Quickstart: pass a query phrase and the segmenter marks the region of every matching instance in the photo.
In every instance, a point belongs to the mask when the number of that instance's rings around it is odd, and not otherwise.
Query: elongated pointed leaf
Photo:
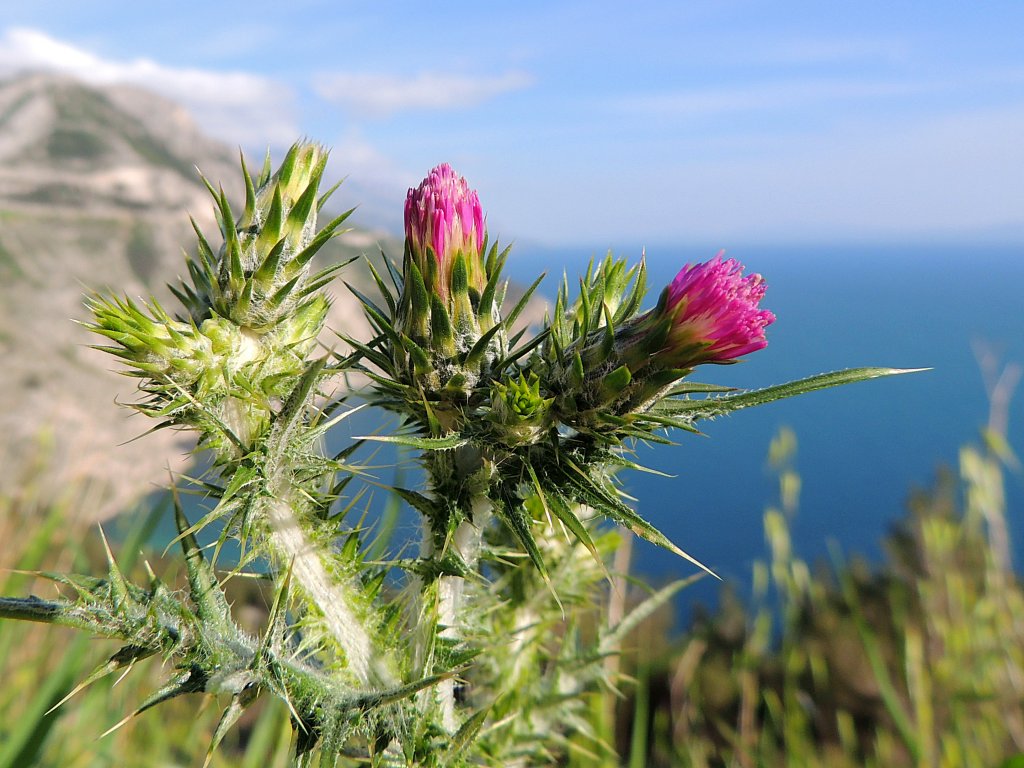
[[[604,488],[573,464],[566,461],[577,472],[565,474],[565,479],[578,494],[579,501],[588,505],[652,543],[665,549],[690,562],[715,577],[719,578],[710,568],[681,549],[659,530],[618,498],[613,488]]]
[[[551,336],[551,328],[546,328],[522,346],[517,348],[513,348],[506,358],[501,361],[495,366],[494,370],[498,371],[502,371],[515,362],[531,352]],[[522,332],[510,341],[510,346],[514,346]]]
[[[289,229],[297,232],[301,231],[306,224],[308,216],[316,201],[320,176],[315,171],[311,176],[310,182],[294,203],[287,216],[286,225]]]
[[[503,325],[499,324],[494,326],[479,338],[469,352],[465,355],[464,365],[468,367],[475,367],[480,360],[487,348],[490,342],[501,329]]]
[[[326,225],[315,235],[311,241],[294,259],[289,266],[291,274],[305,266],[328,241],[348,231],[339,229],[340,225],[353,213],[355,209],[350,209],[338,216]]]
[[[496,505],[495,510],[497,516],[506,524],[521,543],[536,568],[546,582],[548,577],[543,559],[532,532],[531,526],[533,521],[520,500],[512,498]]]
[[[240,161],[245,187],[245,203],[243,217],[244,226],[248,227],[253,224],[256,204],[256,196],[255,187],[244,157],[244,154],[240,149],[239,153]]]
[[[401,488],[393,488],[394,492],[408,504],[429,519],[432,519],[437,513],[437,507],[435,503],[424,495],[412,490]]]
[[[238,721],[253,702],[259,689],[254,685],[252,688],[246,688],[234,695],[230,703],[224,710],[215,730],[203,764],[203,768],[208,768],[213,758],[214,753],[229,731]]]
[[[365,263],[373,278],[382,296],[385,300],[390,310],[390,314],[393,318],[397,311],[397,306],[395,298],[382,277],[369,259],[366,259]]]
[[[194,536],[185,533],[190,527],[181,506],[176,490],[172,488],[175,513],[175,521],[181,537],[181,544],[186,562],[186,567],[191,597],[196,606],[197,615],[211,626],[228,633],[233,627],[229,606],[212,567],[206,561]]]
[[[610,653],[615,651],[630,632],[662,606],[670,602],[678,592],[705,575],[697,574],[689,578],[678,580],[651,595],[633,609],[614,627],[601,640],[599,648],[602,653]]]
[[[383,436],[379,435],[359,436],[352,439],[381,442],[407,446],[427,450],[452,450],[468,443],[468,439],[458,434],[453,434],[445,437],[421,437],[413,435],[393,435]]]
[[[280,238],[272,248],[259,266],[254,275],[255,279],[261,281],[270,281],[276,276],[284,250],[287,244],[287,238]]]
[[[505,326],[509,329],[514,324],[540,284],[546,278],[546,272],[539,277],[528,287],[512,310],[506,315],[503,321]]]
[[[548,514],[556,517],[585,546],[597,562],[603,567],[603,562],[597,549],[588,531],[582,522],[563,500],[555,494],[550,495],[546,494],[533,467],[528,464],[527,469],[538,497],[544,509]]]
[[[869,367],[849,369],[822,374],[775,386],[700,400],[686,401],[677,401],[673,406],[673,411],[680,414],[685,412],[692,420],[712,418],[745,408],[752,407],[826,388],[888,376],[930,370],[926,368],[912,369],[878,368]]]
[[[490,712],[490,708],[484,708],[477,711],[462,724],[450,741],[447,757],[448,764],[454,765],[465,749],[473,742],[486,720]]]
[[[673,396],[689,394],[722,393],[735,392],[737,388],[733,387],[710,384],[688,381],[683,381],[667,393],[667,396]]]

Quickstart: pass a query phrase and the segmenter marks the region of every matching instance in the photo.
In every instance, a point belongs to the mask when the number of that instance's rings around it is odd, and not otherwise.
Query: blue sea
[[[862,246],[738,247],[726,253],[767,278],[768,290],[763,304],[778,317],[768,331],[769,346],[733,366],[706,366],[694,373],[695,380],[752,389],[841,368],[868,366],[933,369],[925,372],[864,382],[767,405],[703,424],[705,435],[679,434],[675,446],[639,446],[636,460],[673,478],[633,472],[620,476],[640,512],[682,548],[707,565],[740,594],[749,593],[752,564],[766,555],[761,521],[764,508],[777,500],[776,482],[765,460],[770,441],[780,428],[790,427],[799,438],[796,466],[802,477],[800,508],[791,525],[797,554],[811,561],[830,559],[830,548],[880,562],[882,538],[902,514],[910,491],[930,485],[939,467],[956,467],[960,445],[977,440],[988,413],[986,390],[974,349],[985,346],[1007,362],[1024,363],[1024,246]],[[539,292],[552,298],[564,268],[572,285],[591,257],[603,257],[605,249],[519,246],[509,260],[509,277],[526,285],[544,270],[549,275]],[[714,257],[714,249],[675,246],[646,249],[651,304],[682,265]],[[634,568],[657,584],[693,574],[694,566],[640,540],[634,551]],[[1024,480],[1020,474],[1008,475],[1009,521],[1017,564],[1024,572]],[[696,604],[714,605],[721,585],[708,578],[684,591],[676,607],[684,619]],[[1024,450],[1024,386],[1010,410],[1010,444]],[[333,441],[342,446],[349,435],[364,434],[378,425],[374,415],[364,412],[340,427]],[[393,451],[380,454],[380,480],[391,480]],[[398,535],[418,536],[410,515]],[[621,255],[637,260],[641,254],[623,251]]]
[[[933,369],[925,372],[857,383],[747,410],[702,425],[705,436],[677,435],[678,446],[639,447],[639,462],[674,476],[670,479],[635,472],[621,476],[640,513],[742,594],[750,589],[752,563],[767,554],[761,522],[764,506],[777,501],[777,484],[765,460],[770,441],[781,427],[790,427],[799,439],[796,466],[802,477],[801,502],[792,526],[796,553],[811,561],[831,559],[830,548],[880,561],[882,538],[903,513],[910,491],[930,485],[939,467],[956,467],[960,445],[977,440],[988,415],[987,392],[975,350],[987,349],[1005,361],[1024,365],[1024,245],[974,247],[940,244],[911,246],[738,247],[726,253],[765,277],[769,287],[763,303],[778,319],[768,330],[769,346],[733,366],[707,366],[692,375],[696,380],[745,388],[763,387],[826,371],[863,366]],[[570,283],[591,257],[604,256],[604,250],[582,248],[553,251],[524,248],[510,260],[513,278],[527,282],[540,270],[569,271]],[[708,260],[716,251],[693,247],[646,248],[651,302],[684,263]],[[635,567],[659,583],[694,572],[692,566],[644,542],[637,543]],[[1018,567],[1024,567],[1024,477],[1008,475],[1009,521]],[[1024,449],[1024,385],[1010,407],[1010,443]],[[684,592],[680,606],[713,603],[719,586],[707,579]]]

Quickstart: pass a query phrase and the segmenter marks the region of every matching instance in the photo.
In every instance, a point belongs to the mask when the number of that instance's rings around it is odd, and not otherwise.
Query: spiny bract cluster
[[[215,506],[195,525],[176,515],[189,581],[187,597],[151,577],[149,587],[132,586],[111,558],[108,577],[55,576],[71,592],[56,599],[0,598],[0,616],[70,625],[125,642],[85,683],[157,653],[178,668],[172,680],[139,708],[191,691],[230,696],[210,750],[262,691],[284,699],[293,720],[296,764],[307,767],[318,749],[320,765],[441,766],[550,764],[577,738],[593,739],[583,696],[597,685],[615,686],[605,662],[643,615],[672,597],[682,581],[656,593],[613,627],[596,617],[611,555],[621,540],[601,516],[683,556],[682,552],[622,499],[614,478],[637,441],[665,442],[667,428],[691,431],[703,419],[824,387],[899,372],[892,369],[856,369],[745,393],[688,380],[696,365],[728,362],[765,346],[765,328],[775,317],[759,307],[765,283],[722,257],[683,269],[651,310],[644,312],[645,268],[608,257],[587,269],[574,299],[565,280],[543,325],[532,332],[517,325],[540,278],[509,308],[502,270],[510,254],[489,241],[478,194],[447,165],[438,166],[407,197],[402,265],[366,263],[381,295],[372,299],[354,288],[376,333],[372,339],[350,339],[353,353],[324,357],[316,349],[329,303],[322,290],[343,264],[310,275],[310,263],[350,214],[345,212],[317,231],[317,216],[330,194],[318,192],[328,153],[314,143],[294,145],[275,174],[267,161],[255,182],[243,165],[246,205],[236,219],[224,191],[212,188],[222,241],[216,250],[197,228],[196,256],[188,261],[189,282],[172,287],[182,311],[173,315],[154,301],[92,298],[93,329],[140,380],[141,411],[172,427],[194,430],[215,461],[199,485]],[[350,457],[369,438],[416,448],[426,471],[424,487],[392,489],[424,522],[419,554],[387,554],[387,541],[374,541],[366,518],[350,521],[361,494],[345,495],[362,468]],[[257,560],[273,589],[268,627],[254,637],[234,622],[219,575],[198,547],[195,532],[214,520],[222,523],[213,556],[231,539],[241,545],[240,573]],[[403,417],[399,434],[362,438],[330,458],[321,452],[326,431],[350,411],[331,391],[356,371],[370,380],[364,398]]]
[[[669,426],[692,430],[700,411],[674,410],[670,403],[678,396],[716,388],[679,382],[700,363],[726,363],[766,345],[764,329],[775,317],[757,306],[765,290],[761,276],[742,277],[742,267],[731,260],[684,267],[653,310],[640,313],[645,290],[645,265],[632,268],[610,256],[588,270],[575,301],[564,283],[552,313],[541,332],[526,340],[513,327],[537,283],[502,317],[505,288],[500,274],[509,254],[488,243],[478,194],[447,165],[440,165],[409,193],[406,205],[406,244],[402,271],[390,270],[391,285],[374,272],[386,306],[364,299],[367,314],[380,335],[370,345],[362,345],[364,370],[375,380],[379,402],[410,417],[410,445],[444,452],[426,459],[438,498],[420,502],[432,523],[438,547],[471,517],[472,497],[484,493],[539,569],[545,570],[525,501],[538,495],[545,508],[592,548],[579,510],[594,509],[656,543],[678,551],[661,533],[622,502],[608,470],[622,462],[627,440],[665,440],[659,433]]]
[[[92,298],[89,304],[95,319],[92,329],[117,344],[100,348],[123,359],[143,381],[140,388],[150,397],[137,407],[171,425],[198,428],[218,460],[244,455],[269,428],[273,412],[301,378],[326,317],[328,302],[321,290],[344,264],[334,264],[310,276],[310,261],[328,240],[344,231],[339,228],[352,211],[340,215],[317,232],[317,214],[334,190],[318,197],[328,152],[317,144],[294,145],[273,177],[269,155],[256,182],[242,164],[246,194],[244,211],[236,221],[226,194],[206,183],[215,200],[223,243],[216,252],[193,221],[198,240],[197,257],[187,260],[190,283],[170,287],[187,314],[173,318],[154,300],[142,306],[129,299]]]

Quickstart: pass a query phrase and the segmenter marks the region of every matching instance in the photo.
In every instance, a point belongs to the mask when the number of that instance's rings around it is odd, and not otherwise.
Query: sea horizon
[[[753,562],[767,556],[762,531],[762,511],[778,501],[776,480],[767,466],[768,445],[781,428],[793,429],[799,443],[794,465],[802,479],[801,504],[792,524],[795,551],[809,560],[829,560],[834,550],[880,562],[883,538],[904,514],[910,493],[933,485],[941,467],[955,470],[961,445],[978,442],[989,413],[985,385],[976,353],[983,346],[1006,363],[1024,364],[1024,305],[1019,288],[1024,282],[1024,243],[978,246],[963,243],[922,243],[738,246],[725,252],[765,278],[769,287],[762,305],[774,311],[778,321],[768,328],[768,346],[735,366],[706,366],[691,375],[696,380],[744,388],[763,387],[830,370],[866,366],[931,369],[919,373],[856,384],[740,412],[704,425],[704,436],[674,435],[677,446],[638,446],[636,460],[675,478],[627,473],[621,477],[639,512],[741,594],[748,592]],[[549,274],[541,293],[552,296],[564,266],[570,276],[606,252],[577,248],[519,248],[510,260],[510,276],[523,283],[533,279],[541,263]],[[646,248],[649,305],[682,265],[712,258],[718,251],[692,244]],[[694,567],[644,542],[638,542],[636,562],[647,576],[662,581],[691,574]],[[1024,564],[1024,521],[1013,516],[1024,501],[1022,475],[1007,472],[1009,524],[1017,566]],[[1017,448],[1024,444],[1024,390],[1018,389],[1010,407],[1009,442]],[[683,592],[680,604],[714,603],[719,585],[709,580]],[[633,264],[641,254],[625,254]]]
[[[703,435],[673,434],[676,446],[637,446],[635,461],[670,477],[628,471],[619,476],[637,511],[688,553],[714,570],[721,580],[705,579],[682,592],[676,603],[679,622],[689,620],[696,605],[714,606],[723,585],[741,596],[749,595],[753,563],[768,556],[762,530],[763,509],[778,502],[777,482],[767,463],[768,445],[781,428],[794,431],[798,445],[794,466],[803,479],[799,510],[791,522],[795,553],[810,561],[829,561],[833,551],[879,563],[883,556],[882,539],[903,516],[910,493],[933,485],[941,468],[955,469],[961,445],[978,442],[988,414],[985,387],[972,345],[987,343],[1008,363],[1024,364],[1024,319],[1017,287],[1024,284],[1024,245],[991,246],[979,253],[956,244],[897,246],[741,246],[726,253],[765,277],[769,287],[763,303],[778,319],[768,330],[768,346],[736,365],[700,367],[692,379],[746,389],[768,386],[831,370],[864,366],[929,368],[923,372],[855,384],[739,412],[702,425]],[[552,299],[564,268],[570,276],[584,271],[590,257],[604,257],[585,246],[558,248],[520,246],[509,261],[508,277],[525,285],[547,270],[539,295]],[[648,307],[683,263],[706,260],[717,253],[693,244],[647,250]],[[638,539],[634,551],[634,570],[657,584],[698,573],[694,565]],[[1024,566],[1024,521],[1013,515],[1024,507],[1024,483],[1019,473],[1006,473],[1011,546],[1018,566]],[[366,410],[335,429],[328,447],[338,451],[352,435],[368,434],[382,419]],[[1024,447],[1024,389],[1018,389],[1010,410],[1009,445]],[[396,453],[385,450],[375,458],[377,481],[389,482]],[[399,541],[415,541],[419,534],[413,514],[407,514],[396,529]],[[381,508],[384,494],[376,493],[375,509]],[[640,255],[625,254],[633,264]]]

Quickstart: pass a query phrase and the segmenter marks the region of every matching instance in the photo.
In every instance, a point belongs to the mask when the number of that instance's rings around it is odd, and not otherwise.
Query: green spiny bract
[[[303,372],[327,314],[328,302],[320,290],[342,265],[334,265],[313,276],[309,275],[311,258],[332,237],[344,232],[339,227],[349,214],[342,214],[317,233],[317,212],[330,193],[317,197],[328,153],[313,143],[292,146],[276,175],[270,176],[269,158],[255,185],[243,162],[246,197],[244,212],[235,221],[226,194],[208,185],[214,197],[223,243],[216,253],[197,227],[198,257],[188,262],[191,283],[172,288],[188,314],[174,318],[155,302],[141,306],[130,300],[91,299],[92,329],[117,344],[101,348],[123,359],[132,369],[129,374],[141,378],[140,390],[148,396],[138,407],[174,425],[198,428],[202,441],[221,462],[244,456],[270,427],[275,413]]]
[[[543,398],[540,392],[540,378],[532,371],[523,371],[516,377],[507,377],[502,381],[494,381],[491,388],[491,409],[488,419],[496,424],[495,437],[511,447],[536,443],[545,437],[553,424],[549,410],[555,398]]]
[[[295,653],[317,665],[322,686],[359,686],[375,695],[355,708],[390,707],[413,692],[384,695],[381,691],[404,690],[405,663],[393,654],[395,612],[381,610],[377,599],[385,571],[365,562],[356,532],[348,532],[346,546],[335,548],[348,507],[332,511],[346,483],[335,479],[337,473],[351,478],[352,465],[322,456],[321,444],[328,411],[340,409],[342,401],[322,401],[321,392],[329,376],[344,372],[346,361],[332,367],[312,357],[328,306],[321,289],[342,265],[334,265],[310,277],[309,262],[322,245],[339,233],[347,212],[316,232],[317,211],[328,195],[316,198],[327,155],[316,145],[295,145],[273,177],[267,164],[255,185],[242,163],[247,202],[242,216],[235,222],[224,192],[214,192],[223,242],[216,254],[199,232],[198,258],[188,263],[192,283],[174,289],[187,314],[175,318],[154,302],[141,307],[129,300],[93,299],[94,330],[115,343],[105,349],[127,362],[148,399],[138,406],[146,414],[198,432],[201,446],[211,449],[215,460],[211,479],[202,486],[218,503],[190,532],[220,519],[223,523],[216,551],[234,537],[242,546],[241,567],[259,557],[268,563],[278,576],[291,573],[291,597],[281,609],[291,611],[297,624],[281,635],[302,636]],[[296,698],[306,695],[315,711],[300,714],[299,724],[310,729],[304,743],[311,747],[320,737],[332,743],[352,729],[339,727],[348,716],[303,683],[299,691],[273,689],[297,708]],[[216,582],[203,589],[220,594]]]
[[[466,279],[466,259],[461,253],[455,256],[451,283],[446,287],[444,300],[439,294],[428,292],[421,268],[413,259],[407,245],[402,276],[392,273],[395,292],[378,277],[378,282],[393,312],[386,313],[378,307],[368,315],[371,322],[391,340],[385,366],[392,382],[407,387],[409,394],[404,400],[409,403],[419,394],[431,401],[467,401],[479,382],[486,382],[495,366],[507,353],[508,323],[502,323],[498,310],[506,292],[501,272],[509,251],[499,252],[496,244],[490,246],[479,270],[487,280],[482,291],[470,287]]]
[[[137,407],[171,425],[196,430],[216,461],[199,485],[217,504],[193,527],[177,514],[189,583],[189,601],[155,581],[147,591],[129,584],[111,560],[109,578],[60,577],[77,596],[54,601],[0,599],[0,616],[68,624],[127,641],[99,674],[158,653],[177,664],[180,673],[140,708],[186,692],[223,693],[231,699],[214,734],[214,746],[260,691],[286,701],[296,730],[296,765],[306,768],[319,748],[322,766],[334,766],[345,752],[364,765],[432,767],[555,761],[569,731],[588,733],[581,696],[596,685],[614,685],[603,662],[647,611],[669,600],[680,583],[660,591],[612,628],[584,616],[597,602],[616,537],[603,528],[602,516],[683,557],[689,557],[623,501],[616,479],[636,441],[668,442],[662,431],[813,390],[902,371],[858,368],[746,393],[681,380],[698,364],[727,362],[762,346],[771,313],[758,307],[764,281],[721,258],[681,270],[653,309],[641,315],[645,270],[608,257],[587,271],[574,301],[563,283],[553,311],[538,334],[511,331],[540,279],[510,312],[503,313],[505,252],[488,245],[477,194],[447,166],[438,167],[406,200],[406,246],[401,271],[384,259],[391,285],[370,267],[381,292],[380,304],[357,292],[377,336],[331,364],[312,357],[328,304],[320,290],[342,264],[309,276],[309,262],[349,214],[343,214],[316,233],[319,186],[327,155],[318,145],[299,144],[272,177],[268,163],[255,183],[244,166],[246,209],[236,221],[224,193],[213,190],[223,243],[215,252],[201,233],[188,284],[173,288],[185,311],[174,317],[156,303],[93,299],[94,330],[112,343],[103,348],[125,361],[148,399]],[[402,414],[406,431],[378,439],[423,451],[425,489],[394,489],[425,521],[419,556],[391,560],[368,551],[365,526],[344,521],[359,499],[341,499],[358,467],[347,462],[362,439],[330,459],[321,453],[325,432],[342,417],[343,399],[326,399],[329,380],[356,368],[372,381],[371,402]],[[267,631],[253,638],[235,626],[222,586],[191,534],[216,519],[223,523],[214,554],[231,538],[242,546],[241,571],[256,559],[267,565],[274,595]],[[410,576],[404,598],[394,595],[385,579],[400,567]]]
[[[628,270],[625,260],[616,260],[609,254],[595,269],[593,262],[581,280],[579,294],[570,304],[568,285],[563,280],[549,324],[550,331],[535,361],[554,394],[554,408],[560,420],[578,433],[600,435],[613,440],[638,408],[632,393],[636,386],[629,367],[621,358],[621,330],[638,312],[646,291],[646,272],[644,262]]]
[[[199,322],[213,314],[227,318],[238,325],[263,333],[294,317],[296,306],[310,299],[342,265],[334,265],[314,276],[309,275],[311,260],[327,241],[343,231],[338,228],[352,212],[345,212],[317,231],[317,213],[334,190],[317,197],[329,153],[320,145],[300,143],[292,146],[277,172],[271,177],[269,157],[255,183],[243,163],[243,174],[246,190],[245,209],[236,222],[225,192],[206,183],[216,203],[218,222],[223,242],[216,254],[197,226],[198,258],[190,260],[189,269],[192,285],[184,284],[176,291],[194,320]]]
[[[139,660],[158,655],[175,669],[168,681],[132,711],[131,718],[156,705],[185,693],[207,693],[229,698],[209,748],[211,752],[260,694],[267,691],[288,703],[297,732],[299,758],[321,742],[334,753],[327,765],[333,765],[346,741],[372,743],[390,735],[389,724],[413,718],[402,711],[417,692],[437,682],[438,678],[420,679],[410,684],[361,691],[328,674],[310,655],[309,650],[297,642],[295,629],[287,623],[292,583],[289,570],[280,575],[264,634],[255,637],[238,628],[216,573],[202,553],[179,507],[176,516],[189,584],[190,599],[170,589],[149,570],[150,584],[145,589],[128,581],[108,551],[108,577],[101,579],[87,576],[44,574],[70,590],[75,597],[50,600],[0,598],[0,613],[6,616],[84,629],[126,643],[69,695],[117,671],[128,669]]]

